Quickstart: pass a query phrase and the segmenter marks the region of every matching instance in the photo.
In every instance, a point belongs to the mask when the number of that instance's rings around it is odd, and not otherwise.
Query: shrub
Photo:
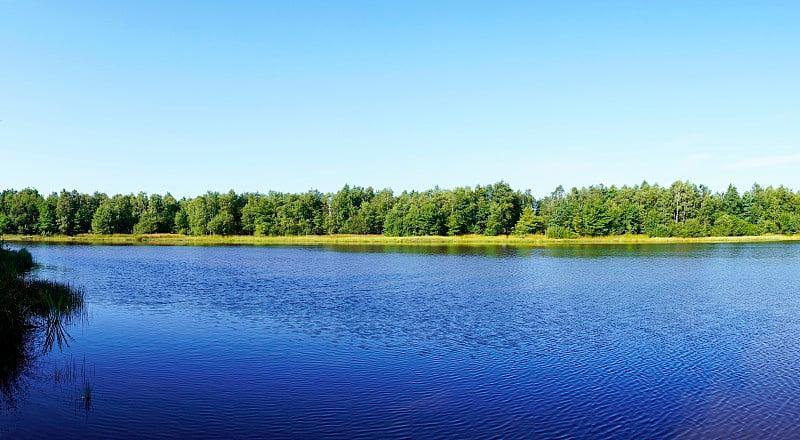
[[[680,237],[700,237],[707,236],[707,228],[697,219],[693,218],[688,220],[684,223],[676,224],[672,229],[672,235]]]
[[[672,236],[672,231],[670,227],[666,225],[662,224],[658,224],[649,231],[649,235],[652,237],[668,237]]]
[[[554,225],[547,228],[545,235],[547,238],[560,239],[569,239],[578,238],[579,236],[578,234],[571,230],[563,227]]]

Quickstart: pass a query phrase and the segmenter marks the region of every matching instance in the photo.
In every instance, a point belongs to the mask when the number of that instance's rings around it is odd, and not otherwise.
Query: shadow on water
[[[452,245],[448,244],[442,245],[370,245],[361,244],[353,245],[346,245],[339,244],[335,245],[330,245],[314,246],[314,247],[330,251],[353,253],[396,253],[426,255],[474,256],[495,257],[503,258],[508,257],[523,257],[532,255],[535,249],[531,248],[517,247],[505,245],[488,245],[484,244],[478,245]]]
[[[60,283],[33,278],[28,273],[34,265],[30,254],[24,249],[17,251],[0,248],[0,394],[2,401],[0,408],[13,409],[19,399],[24,393],[31,377],[35,371],[35,360],[56,348],[61,349],[68,346],[71,339],[67,329],[70,325],[85,317],[84,293],[79,289]]]
[[[595,258],[645,256],[649,258],[672,258],[677,256],[687,258],[705,258],[711,255],[719,257],[733,258],[767,249],[772,253],[776,247],[788,248],[785,243],[727,243],[723,244],[705,243],[632,243],[583,244],[560,243],[555,244],[528,246],[501,244],[432,244],[417,245],[403,244],[399,245],[367,244],[341,244],[312,246],[308,247],[330,251],[349,253],[389,253],[444,256],[473,256],[503,258],[513,258],[537,256],[556,258]]]
[[[753,243],[644,243],[584,244],[565,244],[553,245],[542,248],[540,255],[555,258],[597,258],[620,257],[628,258],[635,257],[660,258],[705,259],[710,257],[732,259],[740,258],[744,256],[755,258],[762,256],[771,256],[778,252],[792,254],[791,250],[795,244],[785,243],[757,242]]]

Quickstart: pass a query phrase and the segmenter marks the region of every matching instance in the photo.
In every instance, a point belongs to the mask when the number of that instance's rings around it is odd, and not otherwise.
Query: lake
[[[800,243],[756,243],[752,244],[575,246],[522,249],[499,247],[393,247],[389,246],[273,247],[27,246],[41,266],[35,271],[38,277],[70,283],[86,291],[87,316],[70,327],[70,346],[38,354],[15,396],[0,411],[0,437],[19,438],[590,438],[800,438],[800,283]],[[91,405],[81,398],[81,386],[91,385]]]

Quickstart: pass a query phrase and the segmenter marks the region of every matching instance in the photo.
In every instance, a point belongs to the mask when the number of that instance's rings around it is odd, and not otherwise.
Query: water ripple
[[[71,349],[96,363],[97,409],[84,421],[32,393],[30,409],[21,408],[13,419],[0,419],[15,437],[49,437],[57,432],[34,423],[38,414],[48,413],[64,435],[75,437],[138,437],[329,438],[787,438],[800,436],[800,405],[793,396],[800,381],[800,300],[799,245],[767,244],[589,247],[480,251],[448,248],[421,251],[375,248],[265,248],[37,247],[33,254],[46,263],[41,275],[85,286],[95,316]]]

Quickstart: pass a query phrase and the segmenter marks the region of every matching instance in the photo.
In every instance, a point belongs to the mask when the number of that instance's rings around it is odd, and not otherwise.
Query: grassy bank
[[[585,237],[573,239],[557,239],[547,238],[543,235],[512,236],[498,236],[490,237],[479,235],[450,236],[392,237],[377,235],[341,235],[256,237],[258,236],[191,236],[176,234],[146,234],[142,235],[126,234],[105,235],[91,234],[81,234],[74,236],[3,235],[1,239],[8,242],[29,243],[96,244],[127,245],[195,245],[200,246],[233,245],[394,245],[500,245],[526,247],[561,245],[644,244],[673,243],[726,243],[759,242],[800,241],[800,235],[771,235],[732,237],[702,237],[696,238],[660,237],[651,237],[644,235],[630,235],[595,237]]]

